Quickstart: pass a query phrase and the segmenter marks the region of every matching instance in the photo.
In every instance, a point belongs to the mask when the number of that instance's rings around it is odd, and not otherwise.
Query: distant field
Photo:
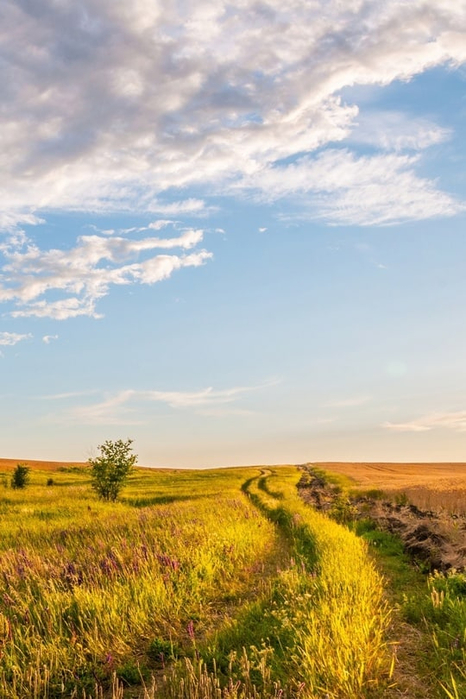
[[[33,469],[43,470],[44,471],[56,471],[62,468],[67,468],[87,465],[83,462],[59,462],[22,459],[10,459],[0,458],[0,472],[11,471],[15,468],[18,463],[24,463]]]
[[[358,490],[380,490],[384,492],[391,498],[397,500],[402,497],[423,510],[445,512],[457,515],[466,515],[466,463],[369,463],[365,462],[357,463],[327,462],[315,464],[319,469],[343,475],[351,481]]]
[[[374,488],[387,489],[402,489],[419,486],[431,487],[437,489],[466,488],[466,463],[433,463],[339,462],[315,462],[315,466],[324,470],[344,475],[353,481],[356,487],[370,489]],[[0,472],[12,471],[18,463],[25,463],[34,470],[45,471],[58,471],[65,469],[86,466],[87,462],[74,462],[0,458]],[[171,469],[150,469],[154,471],[168,471]]]
[[[422,486],[438,489],[462,488],[466,489],[466,463],[381,463],[357,462],[352,463],[346,462],[319,462],[314,465],[324,470],[341,474],[346,476],[354,481],[359,488],[404,489],[409,487]]]

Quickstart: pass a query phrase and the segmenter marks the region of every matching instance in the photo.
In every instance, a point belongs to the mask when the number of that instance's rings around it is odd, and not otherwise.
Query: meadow
[[[281,699],[323,697],[338,699],[389,696],[393,670],[393,647],[387,636],[392,613],[384,594],[384,581],[373,560],[369,544],[344,527],[305,505],[295,489],[302,473],[296,466],[238,468],[204,471],[172,471],[137,469],[116,503],[100,502],[90,487],[88,471],[81,464],[31,464],[31,483],[22,491],[8,487],[13,463],[0,462],[0,696],[5,699],[101,698],[141,697],[147,699]]]

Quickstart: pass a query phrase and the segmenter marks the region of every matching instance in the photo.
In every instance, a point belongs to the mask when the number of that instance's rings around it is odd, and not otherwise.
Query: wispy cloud
[[[28,339],[32,338],[32,334],[28,333],[29,334],[22,334],[11,332],[0,332],[0,346],[13,346],[19,342]]]
[[[174,410],[190,410],[206,416],[251,415],[252,411],[238,407],[228,407],[252,393],[276,384],[276,380],[253,386],[242,386],[224,389],[205,388],[197,391],[174,391],[140,390],[127,389],[105,397],[104,400],[84,405],[75,406],[61,413],[62,418],[80,422],[86,424],[139,424],[145,420],[141,416],[150,404],[163,404]],[[56,399],[62,398],[79,397],[79,393],[45,397]]]
[[[204,216],[216,210],[216,208],[212,206],[208,206],[204,200],[195,198],[191,198],[172,202],[161,202],[156,200],[150,203],[147,208],[148,211],[164,215],[172,216],[193,215]]]
[[[342,408],[351,407],[355,407],[363,405],[371,401],[371,396],[356,396],[348,398],[332,400],[327,402],[326,405],[327,407]]]
[[[38,400],[66,400],[84,396],[95,395],[100,392],[96,389],[88,389],[90,390],[65,392],[56,394],[42,395],[37,397]]]
[[[269,166],[244,178],[235,185],[241,191],[254,191],[260,200],[271,201],[281,198],[291,199],[294,203],[291,218],[325,219],[329,224],[384,225],[441,216],[452,216],[466,209],[465,204],[439,189],[435,182],[417,175],[415,170],[420,155],[387,153],[358,157],[347,149],[329,149],[315,157],[306,156],[289,165],[279,167]]]
[[[407,432],[423,432],[438,429],[446,429],[461,432],[466,432],[466,410],[461,411],[434,413],[417,418],[414,420],[401,423],[385,422],[382,426],[387,429],[394,431]]]
[[[452,135],[451,130],[440,126],[425,118],[409,116],[396,111],[377,111],[371,110],[358,115],[357,121],[348,140],[350,142],[366,144],[383,150],[400,152],[409,150],[417,152],[449,140]]]
[[[123,391],[100,402],[85,406],[80,406],[72,409],[63,415],[64,419],[70,419],[79,423],[83,424],[128,425],[142,424],[143,420],[134,418],[134,409],[127,404],[136,397],[136,392],[132,391]]]

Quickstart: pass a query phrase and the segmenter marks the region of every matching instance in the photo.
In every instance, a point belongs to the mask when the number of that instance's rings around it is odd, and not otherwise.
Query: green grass
[[[295,489],[301,473],[295,467],[241,468],[206,471],[136,471],[116,504],[99,501],[90,488],[88,472],[78,469],[53,471],[54,485],[46,485],[52,471],[31,470],[31,485],[21,492],[0,485],[0,696],[5,699],[36,699],[134,696],[195,699],[346,698],[380,696],[387,683],[389,660],[384,636],[389,614],[383,599],[383,583],[370,558],[367,545],[351,532],[303,505]]]

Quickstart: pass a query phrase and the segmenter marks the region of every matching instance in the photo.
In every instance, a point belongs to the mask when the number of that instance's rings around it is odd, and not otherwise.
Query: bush
[[[114,502],[116,500],[121,489],[127,480],[137,460],[137,456],[131,453],[132,450],[131,445],[133,440],[129,439],[127,441],[119,440],[115,442],[108,440],[98,447],[100,451],[100,455],[94,459],[89,459],[89,463],[91,470],[91,475],[92,487],[101,499]]]
[[[14,489],[20,489],[25,488],[29,481],[29,474],[30,468],[25,464],[17,464],[11,478],[11,487]]]

